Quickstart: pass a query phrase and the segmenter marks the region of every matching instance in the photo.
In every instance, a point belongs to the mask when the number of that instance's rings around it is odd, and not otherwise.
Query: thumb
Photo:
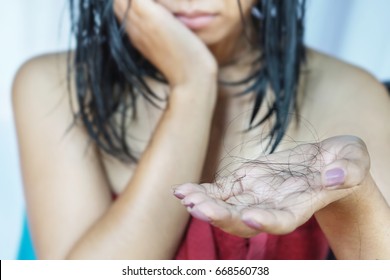
[[[368,167],[364,161],[355,159],[341,159],[333,162],[325,167],[321,173],[322,177],[322,182],[325,187],[349,188],[359,185],[363,181],[366,176],[368,172]]]

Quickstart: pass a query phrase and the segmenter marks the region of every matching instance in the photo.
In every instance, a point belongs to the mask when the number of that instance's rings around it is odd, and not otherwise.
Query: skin
[[[338,258],[390,258],[389,225],[390,176],[387,171],[389,165],[390,151],[386,148],[390,140],[390,130],[386,125],[390,119],[390,103],[384,88],[368,74],[361,70],[310,50],[305,75],[306,89],[299,92],[302,124],[291,123],[284,140],[269,162],[286,162],[294,151],[311,150],[312,145],[298,146],[289,139],[306,143],[321,143],[326,156],[318,159],[319,165],[309,180],[290,180],[279,184],[280,197],[270,196],[265,204],[262,191],[273,185],[265,184],[264,169],[245,166],[236,160],[236,156],[262,160],[263,145],[252,143],[261,136],[266,125],[244,134],[238,132],[246,128],[252,101],[250,97],[232,98],[234,90],[218,85],[217,79],[238,80],[251,71],[247,62],[257,53],[248,51],[240,29],[241,20],[235,0],[194,1],[164,0],[133,0],[130,12],[126,14],[127,0],[115,0],[114,9],[118,18],[127,20],[126,30],[135,45],[167,78],[169,84],[165,86],[149,81],[152,88],[160,95],[169,90],[169,100],[164,110],[157,110],[143,100],[138,100],[139,118],[130,123],[128,144],[142,155],[138,165],[120,163],[91,144],[86,149],[89,138],[82,124],[78,123],[65,134],[73,119],[72,110],[77,112],[77,104],[69,102],[66,81],[66,54],[57,54],[34,58],[23,65],[16,76],[13,91],[13,101],[27,205],[32,234],[38,258],[46,259],[173,259],[190,216],[182,204],[195,204],[187,210],[199,218],[206,217],[214,224],[229,232],[243,236],[252,236],[258,232],[285,233],[294,230],[314,213]],[[219,18],[208,29],[192,32],[171,14],[187,5],[219,12]],[[218,169],[226,183],[241,177],[242,185],[232,197],[217,192],[214,185],[198,183],[212,182]],[[344,177],[341,183],[327,188],[326,170],[342,168]],[[252,1],[242,1],[245,16],[249,16]],[[174,193],[182,199],[182,203],[172,195],[172,186],[179,186]],[[240,196],[252,190],[251,196],[242,196],[246,201],[239,200]],[[233,185],[225,184],[226,190],[235,190]],[[70,98],[75,99],[75,91],[72,87]],[[112,193],[119,197],[113,201]]]

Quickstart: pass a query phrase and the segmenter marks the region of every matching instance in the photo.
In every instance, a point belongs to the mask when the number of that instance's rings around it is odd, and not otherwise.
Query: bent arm
[[[98,156],[97,149],[94,145],[88,146],[88,136],[81,126],[76,125],[66,134],[73,117],[69,105],[65,82],[66,72],[58,73],[58,58],[49,56],[33,60],[22,67],[14,81],[13,100],[28,211],[33,238],[38,257],[45,259],[81,258],[92,259],[164,259],[172,258],[185,228],[188,216],[177,201],[171,197],[171,186],[180,183],[199,180],[208,143],[208,137],[214,104],[215,88],[213,75],[209,75],[210,79],[197,88],[184,86],[172,90],[172,96],[168,108],[163,115],[151,140],[125,190],[116,201],[112,202],[110,189]],[[66,58],[60,58],[62,64]]]
[[[186,226],[188,215],[179,203],[172,198],[171,186],[188,181],[199,182],[207,149],[213,106],[205,106],[212,97],[214,89],[211,85],[210,88],[190,88],[182,87],[173,90],[171,94],[185,96],[187,100],[171,106],[166,111],[162,117],[152,138],[124,192],[107,212],[79,241],[69,253],[68,258],[105,258],[109,256],[113,258],[140,259],[171,259],[176,251]],[[196,99],[191,100],[190,96],[196,96]]]

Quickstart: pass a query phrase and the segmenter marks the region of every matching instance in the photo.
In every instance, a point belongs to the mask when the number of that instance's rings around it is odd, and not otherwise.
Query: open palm
[[[349,195],[361,184],[366,177],[370,164],[369,156],[364,142],[355,136],[337,136],[325,140],[319,143],[300,145],[292,149],[261,157],[254,161],[248,161],[227,177],[219,178],[212,184],[185,184],[175,188],[175,195],[180,198],[192,216],[207,221],[229,233],[244,237],[250,237],[262,232],[266,232],[274,234],[285,234],[291,232],[304,223],[317,211],[331,203]]]

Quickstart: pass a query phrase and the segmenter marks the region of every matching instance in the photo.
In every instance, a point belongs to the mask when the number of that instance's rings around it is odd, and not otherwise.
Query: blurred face
[[[242,17],[240,13],[238,1],[239,3],[240,1],[244,17],[246,18],[250,16],[251,8],[256,2],[256,0],[155,0],[173,14],[180,21],[196,34],[208,45],[212,45],[220,43],[227,39],[233,40],[239,36],[242,32]]]

